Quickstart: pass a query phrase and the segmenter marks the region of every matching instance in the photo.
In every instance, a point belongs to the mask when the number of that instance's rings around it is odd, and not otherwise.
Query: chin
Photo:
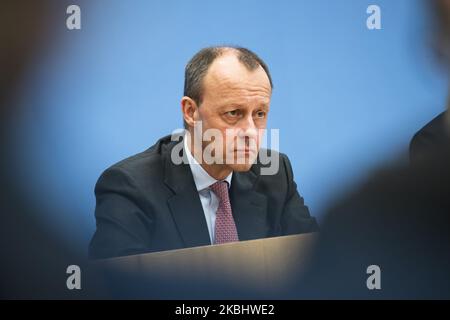
[[[233,163],[227,163],[228,167],[237,172],[245,172],[250,170],[252,166],[256,161],[257,157],[257,153],[255,152],[251,152],[250,154],[240,155],[234,153],[232,157],[230,158],[234,158]]]
[[[256,158],[251,156],[250,157],[246,156],[248,157],[245,157],[245,162],[243,161],[237,162],[237,161],[229,166],[231,167],[233,171],[242,172],[249,171],[254,163],[255,163]]]
[[[252,166],[252,164],[251,164],[245,163],[247,164],[236,164],[230,165],[233,171],[240,172],[245,172],[250,170]]]

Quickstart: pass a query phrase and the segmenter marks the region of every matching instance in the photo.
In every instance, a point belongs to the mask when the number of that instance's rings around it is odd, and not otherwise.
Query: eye
[[[239,116],[239,111],[240,110],[236,109],[234,110],[233,110],[226,112],[227,115],[234,118],[235,117]]]
[[[256,114],[257,118],[265,118],[266,114],[266,112],[262,111],[258,111]]]

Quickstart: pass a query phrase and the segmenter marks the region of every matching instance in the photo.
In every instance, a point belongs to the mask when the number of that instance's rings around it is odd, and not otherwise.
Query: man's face
[[[225,54],[214,61],[210,67],[203,83],[203,101],[194,116],[196,121],[202,121],[202,131],[204,132],[209,129],[216,129],[221,132],[223,139],[222,148],[215,149],[216,153],[222,151],[223,164],[233,171],[248,171],[255,160],[259,151],[262,132],[266,127],[271,95],[271,88],[268,76],[261,66],[251,72],[232,54]],[[210,142],[203,141],[203,150]]]

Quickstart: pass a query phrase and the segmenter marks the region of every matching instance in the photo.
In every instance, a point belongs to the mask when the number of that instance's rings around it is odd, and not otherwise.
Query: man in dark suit
[[[255,54],[248,49],[231,47],[211,47],[199,51],[186,66],[184,95],[181,104],[186,131],[184,135],[164,137],[148,150],[122,161],[106,170],[98,180],[95,190],[97,202],[96,209],[97,230],[90,244],[90,258],[101,258],[214,244],[317,231],[317,222],[310,214],[297,190],[289,160],[284,154],[260,148],[262,133],[266,126],[272,89],[272,81],[266,64]]]

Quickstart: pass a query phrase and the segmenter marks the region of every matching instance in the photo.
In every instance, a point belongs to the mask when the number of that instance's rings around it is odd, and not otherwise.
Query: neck
[[[223,180],[233,171],[223,165],[210,165],[203,163],[201,165],[204,170],[212,177],[217,180]]]

